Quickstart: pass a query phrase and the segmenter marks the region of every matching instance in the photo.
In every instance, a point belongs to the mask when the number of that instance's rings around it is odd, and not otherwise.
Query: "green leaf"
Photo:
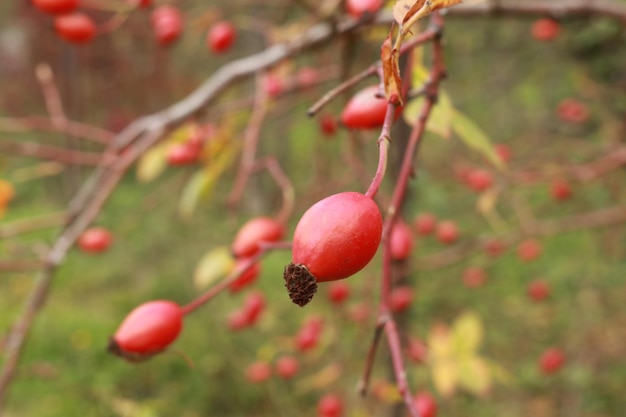
[[[502,161],[497,155],[487,134],[473,121],[465,115],[457,110],[454,110],[452,116],[452,129],[467,146],[483,154],[496,166],[501,169],[504,169],[504,165]]]
[[[220,246],[208,251],[200,260],[196,266],[193,277],[193,282],[196,289],[200,291],[205,289],[212,285],[214,282],[226,276],[235,266],[235,261],[229,248],[225,246]]]

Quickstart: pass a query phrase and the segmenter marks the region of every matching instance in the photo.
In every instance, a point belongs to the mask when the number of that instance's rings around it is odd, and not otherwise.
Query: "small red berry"
[[[391,258],[398,261],[405,260],[411,255],[414,245],[414,241],[411,229],[404,221],[397,221],[394,225],[391,231],[390,238],[390,250]]]
[[[556,372],[562,368],[565,363],[566,359],[564,352],[560,349],[555,347],[547,350],[541,355],[540,359],[539,364],[541,371],[545,374],[551,374]]]
[[[566,200],[570,198],[572,194],[572,190],[570,184],[563,180],[559,180],[552,183],[551,189],[551,193],[553,198],[558,201],[562,201]]]
[[[330,284],[328,290],[328,296],[330,300],[333,304],[339,305],[344,303],[348,299],[350,295],[350,288],[349,284],[343,281],[336,281],[331,283]]]
[[[589,111],[587,106],[583,103],[577,100],[572,98],[568,98],[561,101],[558,105],[557,110],[557,114],[560,119],[566,122],[577,124],[581,124],[586,122],[589,118]]]
[[[319,83],[319,78],[320,78],[318,70],[314,68],[310,67],[304,67],[299,69],[296,75],[296,83],[299,88],[304,89],[312,87]]]
[[[32,2],[35,7],[39,10],[46,13],[53,14],[65,14],[69,13],[73,11],[77,8],[79,4],[79,0],[33,0]]]
[[[292,249],[292,263],[286,266],[284,276],[290,297],[294,303],[303,306],[311,300],[317,289],[317,282],[330,281],[346,278],[358,272],[368,264],[376,252],[381,239],[382,227],[382,216],[376,204],[371,198],[356,192],[343,192],[326,198],[316,203],[305,212],[296,227],[293,238]]]
[[[320,129],[325,136],[331,136],[335,134],[337,130],[337,122],[333,115],[329,114],[325,114],[320,117],[319,122]]]
[[[508,145],[504,144],[496,144],[495,146],[494,144],[494,149],[499,158],[505,163],[509,162],[512,157],[512,153],[511,149]]]
[[[190,143],[185,142],[173,145],[169,150],[167,156],[167,161],[170,166],[183,166],[197,163],[199,157],[201,148]]]
[[[243,309],[247,317],[249,325],[251,325],[257,322],[261,314],[265,308],[265,298],[261,292],[257,291],[249,293],[244,302]]]
[[[548,18],[542,18],[535,21],[531,28],[531,32],[533,37],[537,40],[542,41],[549,41],[553,40],[558,36],[560,29],[559,23],[552,19]]]
[[[349,310],[349,315],[350,319],[357,323],[363,323],[367,321],[370,317],[371,311],[371,307],[364,303],[359,303],[352,306]]]
[[[261,268],[259,263],[255,263],[244,272],[242,272],[238,278],[230,284],[229,289],[233,293],[237,292],[246,287],[254,283],[258,278],[260,274]],[[248,260],[242,258],[237,260],[235,268],[240,269],[243,265],[248,263]]]
[[[300,366],[298,359],[292,356],[285,355],[276,360],[275,369],[277,375],[284,379],[290,379],[294,377],[299,371]]]
[[[183,18],[181,12],[175,7],[167,5],[163,5],[158,7],[152,11],[151,18],[153,28],[156,39],[160,45],[166,46],[178,39],[182,32],[183,24]]]
[[[407,352],[409,359],[416,363],[420,364],[425,363],[428,355],[428,348],[424,342],[416,338],[411,338],[408,343]]]
[[[542,251],[542,247],[540,242],[536,240],[528,239],[519,244],[517,250],[517,254],[519,258],[523,261],[528,262],[532,261],[536,259],[541,255]]]
[[[466,179],[467,184],[471,189],[475,191],[480,192],[484,191],[492,187],[493,183],[493,177],[491,173],[487,171],[480,169],[475,169],[470,171]]]
[[[463,282],[466,286],[470,288],[474,288],[482,286],[486,282],[487,276],[485,270],[479,267],[469,267],[463,271],[462,278]]]
[[[217,23],[211,27],[207,34],[206,41],[208,48],[214,53],[225,53],[231,48],[236,38],[236,30],[233,24],[227,21],[223,21]]]
[[[302,326],[296,335],[295,340],[295,345],[298,350],[303,352],[311,350],[318,346],[323,324],[321,319],[314,316],[308,318],[306,322]]]
[[[266,381],[271,377],[272,373],[270,365],[266,362],[262,361],[257,361],[248,366],[246,370],[246,378],[249,382],[254,383],[260,383]]]
[[[68,42],[80,44],[89,42],[96,35],[96,26],[92,19],[87,14],[75,12],[75,13],[61,15],[55,18],[54,23],[55,30],[60,37]]]
[[[390,304],[390,308],[392,312],[397,313],[407,310],[411,305],[414,299],[414,292],[412,288],[407,286],[400,286],[393,289],[391,293]]]
[[[422,213],[417,215],[414,224],[418,234],[423,235],[427,235],[432,234],[436,230],[437,224],[437,218],[433,214],[429,213]]]
[[[347,104],[341,115],[341,121],[344,126],[353,129],[373,129],[381,127],[383,125],[386,112],[388,106],[388,102],[386,98],[377,96],[379,88],[376,84],[365,88],[354,95]]]
[[[84,231],[78,239],[78,245],[83,252],[90,253],[100,253],[106,251],[110,246],[112,244],[113,238],[112,234],[106,229],[101,227],[94,227]]]
[[[277,97],[282,94],[285,88],[284,84],[281,78],[274,74],[268,74],[265,78],[263,87],[267,95],[273,98]]]
[[[455,222],[448,220],[446,220],[439,223],[437,227],[437,237],[441,243],[447,244],[451,244],[455,242],[458,238],[459,233],[458,228]]]
[[[384,0],[346,0],[346,9],[349,14],[355,18],[359,18],[366,13],[373,14],[377,12],[381,9],[384,4]]]
[[[416,394],[413,399],[415,408],[416,408],[420,417],[436,417],[437,413],[437,404],[435,400],[430,393],[424,391]]]
[[[549,297],[551,290],[549,285],[547,282],[540,280],[535,280],[528,285],[527,292],[528,297],[535,301],[542,301]]]
[[[330,393],[325,395],[319,400],[317,408],[318,417],[341,417],[343,414],[343,404],[342,400],[339,396],[335,394]]]
[[[284,226],[274,219],[267,217],[257,217],[250,220],[241,227],[235,236],[231,249],[234,256],[240,258],[254,256],[260,251],[260,244],[266,242],[275,242],[281,240],[284,235]]]
[[[484,247],[485,251],[491,256],[494,257],[498,256],[502,254],[506,248],[505,244],[501,241],[497,239],[492,239],[485,242]]]
[[[131,361],[143,360],[166,349],[178,336],[183,326],[183,314],[180,308],[176,303],[165,300],[157,300],[144,303],[133,310],[124,320],[110,341],[108,351]]]
[[[238,309],[231,312],[228,316],[227,320],[227,324],[230,330],[235,331],[241,330],[251,325],[248,313],[242,309]]]

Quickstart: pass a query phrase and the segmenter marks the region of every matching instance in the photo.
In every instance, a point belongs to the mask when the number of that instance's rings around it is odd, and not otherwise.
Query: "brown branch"
[[[500,15],[517,16],[528,15],[532,16],[543,15],[551,15],[557,17],[582,16],[598,15],[618,18],[622,20],[626,20],[626,6],[623,2],[612,0],[567,0],[563,1],[529,0],[519,0],[511,1],[503,0],[497,1],[490,0],[478,3],[466,2],[449,9],[449,16],[494,15]]]
[[[82,138],[97,143],[106,145],[112,141],[115,136],[112,132],[101,128],[70,120],[66,120],[64,125],[60,127],[50,118],[35,116],[20,118],[0,118],[0,131],[11,132],[28,132],[32,130],[37,130],[63,133],[71,137]]]
[[[36,158],[44,160],[58,162],[64,164],[96,166],[103,162],[103,156],[98,153],[72,150],[60,147],[40,144],[35,142],[13,141],[3,140],[0,143],[0,151],[17,155]]]
[[[40,85],[44,98],[45,103],[52,122],[55,127],[60,130],[64,129],[67,120],[58,89],[55,82],[52,70],[47,63],[41,63],[36,66],[35,71],[36,77]]]
[[[66,214],[63,212],[48,214],[42,216],[19,220],[13,222],[8,224],[3,224],[0,228],[0,240],[3,240],[11,238],[24,234],[47,228],[57,227],[63,224],[66,219]]]

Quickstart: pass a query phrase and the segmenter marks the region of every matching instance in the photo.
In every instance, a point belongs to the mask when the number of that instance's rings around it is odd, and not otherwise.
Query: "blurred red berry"
[[[550,286],[547,282],[540,280],[534,280],[528,285],[527,292],[528,297],[535,301],[542,301],[549,297],[551,292]]]
[[[542,251],[542,247],[540,242],[532,239],[528,239],[519,244],[517,250],[517,254],[519,258],[523,261],[528,262],[532,261],[536,259],[541,255]]]
[[[182,32],[183,26],[183,18],[181,12],[175,7],[167,5],[163,5],[158,7],[152,11],[151,16],[153,31],[158,43],[163,46],[166,46],[171,44],[178,39]]]
[[[392,312],[397,313],[407,310],[411,305],[414,299],[414,292],[412,288],[408,286],[400,286],[393,289],[391,293],[390,308]]]
[[[264,295],[259,291],[256,291],[249,293],[244,301],[243,310],[247,316],[248,321],[251,325],[257,322],[266,305]]]
[[[487,171],[480,169],[473,169],[468,173],[466,180],[467,184],[471,189],[475,191],[480,192],[484,191],[490,188],[493,184],[493,177],[491,173]]]
[[[488,255],[495,257],[501,255],[506,249],[506,245],[501,241],[497,239],[491,239],[484,243],[484,248]]]
[[[561,101],[558,105],[557,110],[557,114],[560,119],[566,122],[577,124],[581,124],[586,122],[589,118],[589,111],[587,106],[583,103],[577,100],[572,98],[568,98]]]
[[[206,42],[209,49],[214,53],[225,53],[231,48],[235,41],[236,37],[236,29],[233,24],[227,21],[223,21],[215,24],[211,27],[207,33]]]
[[[325,136],[331,136],[335,134],[337,130],[337,122],[334,116],[330,114],[322,114],[319,119],[319,123],[320,129]]]
[[[277,75],[273,74],[268,74],[265,78],[263,87],[267,95],[274,98],[282,94],[285,88],[283,80]]]
[[[391,231],[390,240],[390,251],[392,259],[398,261],[407,259],[412,253],[414,245],[414,241],[411,229],[405,222],[400,220],[395,223]]]
[[[168,151],[167,156],[167,161],[170,166],[182,166],[189,165],[197,163],[200,153],[201,148],[187,142],[174,144]]]
[[[241,330],[251,325],[247,312],[241,309],[233,310],[228,316],[227,321],[228,328],[233,331]]]
[[[486,282],[487,276],[485,270],[479,267],[469,267],[463,271],[462,278],[463,282],[466,286],[470,288],[474,288],[482,286]]]
[[[565,363],[566,359],[564,352],[560,349],[555,347],[547,350],[541,355],[540,359],[539,364],[541,371],[545,374],[551,374],[556,372],[560,370]]]
[[[317,69],[310,67],[304,67],[299,69],[296,75],[296,83],[299,88],[304,89],[312,87],[319,83],[319,73]]]
[[[423,391],[417,393],[414,397],[413,401],[416,408],[420,417],[436,417],[437,413],[437,404],[435,400],[430,393]]]
[[[417,215],[414,224],[418,234],[423,235],[427,235],[432,234],[436,230],[437,224],[437,218],[433,214],[429,213],[422,213]]]
[[[535,21],[531,28],[531,32],[533,37],[537,40],[542,41],[550,41],[555,39],[559,35],[560,29],[559,23],[552,19],[548,18],[543,18]]]
[[[553,198],[558,201],[562,201],[566,200],[570,198],[572,194],[572,190],[570,184],[566,181],[562,180],[558,180],[553,182],[551,186],[551,193]]]
[[[79,237],[77,242],[79,247],[83,252],[90,253],[100,253],[106,251],[110,246],[112,244],[113,238],[112,234],[106,229],[101,227],[94,227],[84,231]]]
[[[346,0],[346,9],[349,14],[355,18],[359,18],[366,13],[373,14],[380,10],[384,4],[384,0]]]
[[[371,311],[371,307],[364,303],[359,303],[352,306],[348,311],[350,319],[355,322],[361,324],[367,321],[370,317]]]
[[[260,245],[265,242],[273,242],[278,241],[284,237],[284,226],[277,221],[269,217],[257,217],[251,219],[241,227],[235,236],[231,249],[234,255],[239,258],[253,256],[260,251]]]
[[[344,281],[334,281],[329,284],[328,291],[328,296],[330,300],[333,304],[339,305],[344,303],[348,299],[350,295],[350,286]]]
[[[234,293],[239,291],[249,286],[255,282],[258,278],[260,274],[261,267],[259,262],[253,264],[244,272],[242,272],[238,278],[229,285],[229,290]],[[246,265],[249,261],[244,258],[240,258],[236,262],[235,270],[240,270],[245,263]]]
[[[428,349],[425,343],[419,339],[415,338],[410,338],[407,347],[407,354],[409,359],[415,363],[420,364],[425,363],[428,355]]]
[[[278,358],[276,362],[275,367],[276,374],[280,377],[284,379],[290,379],[294,377],[299,371],[300,366],[298,359],[293,356],[286,355]]]
[[[69,13],[73,11],[77,8],[79,4],[79,0],[32,0],[33,5],[40,11],[50,14],[65,14]]]
[[[77,44],[86,43],[92,40],[96,33],[96,26],[92,19],[87,14],[76,12],[74,13],[57,16],[54,21],[54,26],[57,33],[61,38],[68,42]]]
[[[272,373],[270,365],[266,362],[262,361],[256,361],[247,367],[245,375],[247,380],[252,383],[260,383],[266,381],[271,378]]]
[[[328,393],[323,396],[319,401],[317,407],[318,417],[339,417],[343,416],[343,402],[341,398],[336,394]]]
[[[511,149],[508,145],[504,144],[497,144],[493,146],[496,153],[501,160],[506,163],[509,162],[512,157],[512,153]]]
[[[437,226],[437,237],[440,242],[446,244],[451,244],[457,241],[459,233],[458,228],[455,222],[449,220],[445,220],[440,222]]]

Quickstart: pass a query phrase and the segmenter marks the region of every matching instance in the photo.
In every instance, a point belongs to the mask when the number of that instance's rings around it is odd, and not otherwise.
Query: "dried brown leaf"
[[[383,67],[383,76],[386,96],[389,101],[395,104],[401,104],[401,80],[399,68],[399,51],[393,47],[392,38],[392,34],[390,33],[381,46],[381,60]]]

